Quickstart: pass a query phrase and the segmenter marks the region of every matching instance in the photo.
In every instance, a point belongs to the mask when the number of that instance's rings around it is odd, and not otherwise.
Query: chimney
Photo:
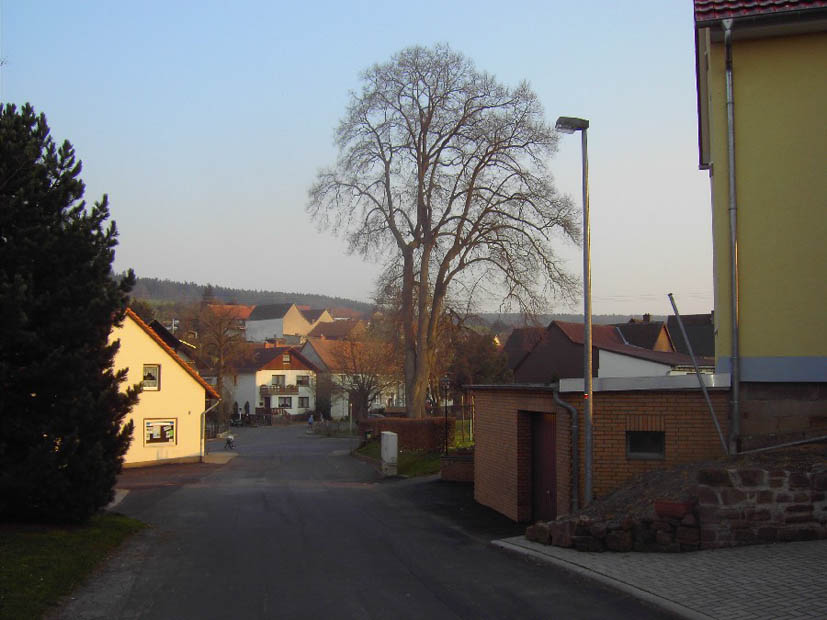
[[[643,323],[649,323],[651,318],[651,314],[647,313],[643,315]]]

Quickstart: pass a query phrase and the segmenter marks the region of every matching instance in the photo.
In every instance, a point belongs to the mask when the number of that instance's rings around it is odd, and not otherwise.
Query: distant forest
[[[132,298],[146,301],[155,305],[174,304],[186,304],[201,301],[207,288],[211,289],[213,297],[220,302],[253,305],[279,303],[293,303],[319,308],[343,307],[367,313],[371,312],[372,304],[343,298],[315,294],[241,289],[230,288],[209,284],[205,285],[192,282],[180,282],[164,279],[139,277],[131,294]]]
[[[199,284],[192,282],[180,282],[164,279],[139,277],[132,292],[132,298],[146,301],[156,306],[163,306],[169,304],[187,304],[200,301],[208,288],[212,288],[212,293],[216,300],[226,303],[234,303],[252,305],[276,303],[293,303],[310,306],[314,308],[347,308],[369,314],[373,308],[372,304],[349,299],[308,293],[294,293],[230,288],[207,284]],[[500,314],[496,313],[480,313],[478,321],[470,320],[468,325],[481,324],[494,328],[498,332],[510,327],[547,326],[553,319],[572,322],[582,322],[582,314],[545,314],[529,318],[517,313]],[[613,314],[593,315],[593,323],[600,324],[621,323],[629,320],[631,315]],[[665,321],[666,316],[652,315],[651,321]]]

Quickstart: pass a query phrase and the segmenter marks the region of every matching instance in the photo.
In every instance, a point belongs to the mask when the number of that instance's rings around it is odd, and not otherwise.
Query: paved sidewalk
[[[520,536],[492,542],[495,546],[553,563],[657,605],[684,618],[728,620],[768,619],[827,619],[827,540],[753,546],[680,554],[644,553],[589,553],[534,543]]]

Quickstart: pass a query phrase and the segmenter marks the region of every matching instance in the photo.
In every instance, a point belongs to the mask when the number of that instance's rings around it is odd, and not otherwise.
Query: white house
[[[293,417],[315,411],[316,401],[315,387],[318,368],[305,358],[297,349],[289,347],[259,347],[252,347],[245,360],[238,370],[231,397],[242,413],[285,413]]]

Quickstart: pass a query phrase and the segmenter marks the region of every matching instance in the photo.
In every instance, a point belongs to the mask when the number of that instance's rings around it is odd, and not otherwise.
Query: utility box
[[[381,471],[384,476],[393,476],[397,475],[398,452],[398,438],[397,433],[386,431],[381,432]]]

